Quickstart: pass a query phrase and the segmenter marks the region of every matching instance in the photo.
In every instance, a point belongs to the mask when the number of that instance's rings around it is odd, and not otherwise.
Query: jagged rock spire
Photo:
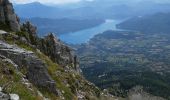
[[[19,19],[15,13],[13,7],[12,3],[9,2],[9,0],[0,0],[0,22],[6,24],[10,26],[8,27],[10,27],[12,31],[19,31],[20,30]]]

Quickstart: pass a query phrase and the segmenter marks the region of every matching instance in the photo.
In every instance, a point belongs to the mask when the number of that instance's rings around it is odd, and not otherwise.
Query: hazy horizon
[[[26,0],[9,0],[12,2],[16,4],[25,4],[35,2],[39,2],[43,4],[49,4],[47,5],[52,4],[50,5],[58,4],[56,5],[65,4],[70,4],[82,2],[109,2],[107,1],[114,3],[123,3],[128,4],[135,3],[146,2],[161,3],[165,4],[170,3],[170,1],[168,0],[129,0],[131,1],[127,0],[104,0],[106,1],[100,0],[28,0],[30,1]]]

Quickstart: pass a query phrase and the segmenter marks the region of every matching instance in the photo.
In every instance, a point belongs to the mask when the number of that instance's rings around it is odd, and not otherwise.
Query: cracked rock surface
[[[56,86],[55,85],[55,80],[54,82],[48,73],[46,64],[33,53],[33,52],[22,49],[15,45],[11,45],[2,41],[0,41],[0,54],[11,60],[16,64],[18,65],[18,70],[25,69],[27,70],[26,75],[26,76],[30,82],[34,84],[39,87],[47,88],[50,91],[56,94],[57,94]]]

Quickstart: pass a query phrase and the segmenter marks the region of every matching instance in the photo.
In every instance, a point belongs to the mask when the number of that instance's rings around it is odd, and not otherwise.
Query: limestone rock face
[[[72,51],[69,47],[65,45],[51,33],[49,34],[45,37],[42,39],[41,40],[39,47],[39,48],[41,51],[42,52],[48,56],[55,62],[62,66],[70,66],[74,68],[75,70],[79,71],[78,61],[76,56],[74,55]]]
[[[37,39],[38,38],[37,33],[37,27],[34,26],[28,21],[22,24],[24,25],[21,26],[21,30],[26,32],[29,33],[30,40],[28,42],[34,45],[36,45]]]
[[[35,36],[36,38],[37,34],[37,27],[34,26],[28,21],[24,23],[21,28],[22,28],[22,30],[27,32],[33,36]]]
[[[15,13],[13,7],[12,3],[11,3],[7,0],[0,0],[0,22],[4,23],[5,24],[9,25],[12,31],[19,31],[20,30],[19,19]]]
[[[73,62],[73,60],[71,56],[71,53],[69,47],[68,47],[61,43],[59,41],[57,38],[55,38],[53,34],[50,34],[43,39],[46,47],[43,48],[46,50],[44,50],[46,54],[50,56],[50,58],[51,58],[56,62],[61,65],[65,65]]]
[[[29,81],[39,87],[46,88],[50,91],[56,94],[58,93],[56,89],[55,80],[54,82],[48,73],[46,64],[41,60],[32,52],[27,51],[18,47],[14,45],[10,45],[4,42],[0,41],[0,54],[6,57],[7,58],[11,59],[14,63],[18,65],[18,70],[25,70],[26,76]]]

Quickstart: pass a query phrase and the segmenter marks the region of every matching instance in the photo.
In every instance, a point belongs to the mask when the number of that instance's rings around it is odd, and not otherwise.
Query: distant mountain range
[[[157,14],[145,16],[141,16],[135,17],[123,22],[116,26],[119,28],[130,30],[134,30],[143,32],[148,33],[169,33],[170,31],[170,13],[157,13]]]
[[[56,19],[56,18],[60,19],[61,18],[78,19],[90,19],[88,18],[95,19],[100,19],[104,18],[105,20],[106,16],[108,18],[113,16],[113,13],[107,12],[107,15],[106,12],[103,8],[100,8],[96,9],[96,6],[86,5],[86,4],[83,6],[84,3],[79,5],[80,4],[76,4],[74,7],[73,5],[67,6],[47,6],[42,4],[38,2],[33,2],[33,3],[17,5],[14,6],[15,9],[17,14],[23,18],[31,18],[35,17],[46,18],[50,18]]]
[[[100,1],[102,0],[98,0],[93,2],[88,2],[86,1],[74,4],[58,6],[49,6],[42,4],[38,2],[35,2],[27,4],[14,5],[14,7],[18,15],[24,18],[40,17],[43,18],[60,18],[79,19],[110,19],[114,18],[122,19],[134,16],[144,15],[148,14],[152,14],[158,12],[169,12],[170,10],[170,4],[159,4],[151,2],[143,2],[135,4],[127,3],[118,3],[112,0]]]
[[[55,13],[59,11],[58,8],[54,7],[47,6],[42,4],[38,2],[32,2],[34,3],[24,4],[14,5],[15,10],[17,14],[23,18],[38,17],[43,17],[48,18],[52,16],[55,17],[59,15]]]

